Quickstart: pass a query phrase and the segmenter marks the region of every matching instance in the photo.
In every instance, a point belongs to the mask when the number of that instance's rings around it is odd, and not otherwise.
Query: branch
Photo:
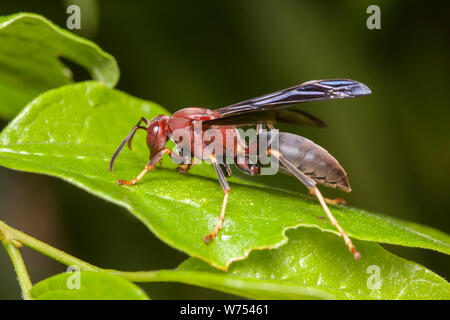
[[[10,257],[17,275],[17,278],[22,291],[23,299],[28,300],[32,300],[30,293],[31,287],[32,289],[32,284],[30,279],[25,265],[21,255],[17,247],[21,245],[17,241],[10,237],[8,231],[3,228],[3,224],[0,224],[0,240]]]

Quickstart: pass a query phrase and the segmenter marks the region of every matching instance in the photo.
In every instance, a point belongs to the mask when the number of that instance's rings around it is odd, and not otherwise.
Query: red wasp
[[[173,160],[180,164],[179,171],[186,172],[190,169],[192,158],[203,160],[210,160],[214,167],[224,193],[223,201],[219,219],[215,227],[204,239],[207,244],[218,234],[223,222],[230,188],[227,182],[223,167],[228,178],[232,173],[230,167],[223,159],[230,154],[234,157],[234,163],[238,169],[249,175],[261,175],[262,165],[259,161],[250,161],[250,151],[255,149],[259,140],[253,140],[247,145],[240,136],[237,127],[256,125],[257,137],[261,136],[266,126],[271,130],[275,129],[273,125],[276,121],[320,127],[326,126],[324,122],[310,114],[300,110],[285,110],[288,106],[307,101],[358,97],[371,94],[370,89],[360,82],[344,79],[310,81],[296,86],[215,110],[193,107],[182,109],[170,116],[160,115],[149,121],[142,117],[114,153],[110,162],[110,171],[112,171],[115,159],[126,144],[131,148],[132,137],[139,128],[147,131],[147,145],[150,150],[150,160],[140,174],[133,180],[118,180],[117,184],[132,185],[136,183],[161,160],[164,154],[171,154]],[[324,199],[316,184],[322,184],[328,187],[337,188],[347,192],[351,191],[346,173],[336,159],[323,148],[304,137],[281,131],[278,135],[278,146],[275,150],[269,142],[264,152],[279,161],[282,171],[293,175],[307,187],[310,193],[317,198],[331,222],[338,230],[355,259],[359,259],[360,255],[348,236],[333,216],[326,203],[342,203],[341,199]],[[217,141],[214,151],[205,155],[204,151],[215,139],[207,136],[208,129],[216,129],[224,139]],[[171,150],[165,146],[170,138],[175,144],[177,149]],[[225,142],[232,140],[232,145]],[[245,161],[237,161],[238,157]],[[269,135],[272,140],[274,135]]]

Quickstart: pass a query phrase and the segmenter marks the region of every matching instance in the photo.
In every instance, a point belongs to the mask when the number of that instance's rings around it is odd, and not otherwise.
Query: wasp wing
[[[203,125],[208,127],[211,126],[222,126],[226,125],[243,126],[251,126],[259,123],[274,122],[283,122],[287,123],[317,127],[327,127],[326,123],[322,120],[302,110],[268,110],[264,111],[257,111],[249,113],[232,115],[221,118],[203,121]]]
[[[272,110],[278,110],[298,103],[317,100],[324,100],[346,98],[350,98],[372,94],[370,90],[366,85],[356,81],[345,79],[330,79],[328,80],[314,80],[286,89],[234,104],[216,110],[224,117],[231,116],[259,111]]]

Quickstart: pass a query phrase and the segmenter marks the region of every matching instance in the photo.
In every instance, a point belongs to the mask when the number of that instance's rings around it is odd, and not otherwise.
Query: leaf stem
[[[18,251],[16,247],[11,243],[18,242],[67,266],[76,266],[83,271],[99,271],[119,276],[132,282],[176,282],[174,281],[189,283],[187,277],[184,281],[179,279],[178,275],[184,273],[176,270],[137,271],[139,272],[133,272],[121,271],[110,269],[104,269],[93,265],[64,252],[7,225],[7,224],[0,220],[0,239],[4,242],[4,237],[6,244],[9,244],[7,251],[16,254]],[[22,261],[22,266],[21,273],[24,269],[26,275],[26,270],[19,253],[20,260],[12,260],[15,261]],[[31,288],[31,282],[29,282],[29,288]],[[14,257],[10,253],[11,259]]]
[[[0,239],[4,244],[13,261],[23,293],[24,299],[31,299],[29,292],[32,286],[31,282],[28,277],[25,266],[18,250],[13,244],[22,244],[43,254],[65,265],[78,267],[82,271],[97,271],[119,276],[131,282],[175,282],[204,287],[210,287],[212,283],[217,287],[223,286],[223,281],[219,275],[213,275],[198,271],[186,271],[174,269],[168,269],[149,271],[144,271],[130,272],[111,269],[105,269],[98,267],[74,257],[70,255],[9,226],[0,220]],[[233,282],[238,288],[243,286],[242,280],[238,278],[228,280],[229,283]],[[234,293],[233,290],[222,288],[226,292]]]
[[[5,249],[10,257],[17,275],[17,278],[22,291],[22,296],[24,300],[32,300],[30,293],[32,287],[32,283],[30,279],[25,265],[19,250],[16,246],[18,243],[11,239],[9,234],[3,227],[0,223],[0,240]]]
[[[10,238],[9,242],[15,240],[30,248],[43,254],[67,266],[74,265],[85,271],[99,271],[100,268],[83,261],[64,252],[49,245],[26,234],[7,225],[2,221],[0,219],[0,229],[3,229],[4,234],[8,234]]]

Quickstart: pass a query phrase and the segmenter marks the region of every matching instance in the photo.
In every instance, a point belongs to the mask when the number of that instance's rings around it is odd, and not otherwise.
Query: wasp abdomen
[[[279,135],[279,149],[286,159],[296,166],[298,169],[318,183],[322,184],[328,187],[337,188],[347,192],[351,191],[346,172],[334,157],[329,154],[325,149],[310,140],[300,136],[289,133],[281,132]]]

